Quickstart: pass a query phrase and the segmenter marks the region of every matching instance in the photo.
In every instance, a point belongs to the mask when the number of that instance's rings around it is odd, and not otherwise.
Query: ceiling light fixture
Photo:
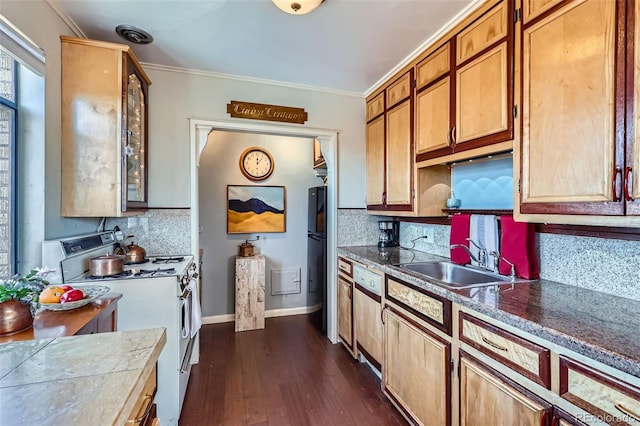
[[[290,14],[299,15],[306,14],[316,9],[324,0],[272,0],[275,5],[280,9],[285,12]]]
[[[153,41],[153,37],[149,33],[134,26],[128,25],[118,25],[115,30],[118,35],[124,39],[132,43],[139,44],[148,44]]]

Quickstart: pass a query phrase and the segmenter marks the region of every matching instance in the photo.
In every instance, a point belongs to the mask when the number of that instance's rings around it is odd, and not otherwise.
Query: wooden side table
[[[265,326],[264,316],[265,302],[265,259],[263,255],[256,255],[247,257],[236,256],[235,283],[235,332],[258,329],[263,329]]]

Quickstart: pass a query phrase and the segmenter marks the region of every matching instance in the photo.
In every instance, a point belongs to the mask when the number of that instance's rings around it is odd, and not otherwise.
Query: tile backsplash
[[[378,243],[379,235],[378,221],[387,219],[389,218],[367,214],[366,209],[338,209],[338,218],[337,222],[338,232],[338,246],[348,246],[373,245]]]
[[[594,290],[630,299],[640,300],[640,242],[553,234],[536,234],[536,245],[541,278]],[[400,246],[443,256],[449,258],[449,246],[450,226],[442,225],[431,225],[401,222],[400,227]],[[364,209],[356,209],[338,211],[338,246],[377,244],[377,222],[381,217],[368,215]],[[420,237],[428,233],[426,228],[431,228],[434,237],[432,242]]]
[[[143,215],[124,218],[108,218],[105,225],[106,229],[112,229],[117,225],[125,236],[134,235],[137,240],[137,244],[144,248],[148,255],[155,255],[162,256],[191,254],[191,240],[190,209],[152,209],[146,211]]]

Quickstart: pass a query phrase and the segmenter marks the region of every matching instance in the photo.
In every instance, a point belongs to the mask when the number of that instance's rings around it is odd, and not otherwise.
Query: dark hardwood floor
[[[334,345],[311,325],[306,315],[266,319],[266,329],[234,333],[234,323],[204,325],[200,332],[200,363],[193,366],[180,420],[180,426],[217,425],[289,425],[293,426],[312,425],[324,426],[333,425],[405,425],[406,421],[381,393],[379,380],[367,366],[353,359],[340,344]]]

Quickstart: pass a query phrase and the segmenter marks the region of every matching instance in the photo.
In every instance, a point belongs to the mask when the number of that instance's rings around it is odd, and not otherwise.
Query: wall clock
[[[241,171],[247,179],[254,181],[261,181],[266,179],[273,173],[274,167],[274,160],[271,154],[266,149],[259,147],[252,147],[245,150],[241,155],[239,161],[239,166]]]

